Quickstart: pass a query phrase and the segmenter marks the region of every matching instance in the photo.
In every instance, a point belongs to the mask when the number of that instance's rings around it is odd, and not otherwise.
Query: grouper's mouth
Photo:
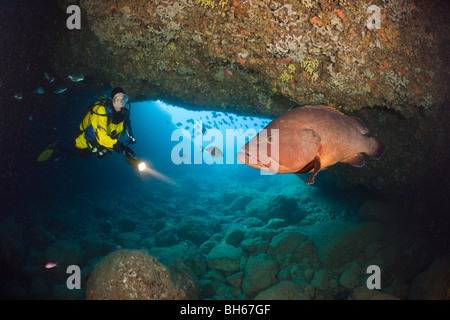
[[[258,157],[253,156],[253,155],[242,150],[242,151],[237,154],[237,160],[251,167],[262,170],[272,172],[274,171],[273,165],[274,163],[275,162],[275,166],[278,170],[278,163],[269,157],[263,157],[266,159],[261,159],[266,161],[260,161]]]

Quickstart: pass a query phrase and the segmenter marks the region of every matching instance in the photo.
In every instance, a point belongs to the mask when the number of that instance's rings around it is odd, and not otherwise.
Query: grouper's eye
[[[272,141],[272,136],[269,135],[267,138],[267,142],[270,144]]]

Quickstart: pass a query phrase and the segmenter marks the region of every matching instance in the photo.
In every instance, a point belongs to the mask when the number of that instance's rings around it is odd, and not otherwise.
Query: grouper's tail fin
[[[365,153],[370,157],[374,159],[378,160],[384,152],[386,147],[386,145],[380,140],[376,138],[372,137],[368,137],[367,140],[368,149]]]

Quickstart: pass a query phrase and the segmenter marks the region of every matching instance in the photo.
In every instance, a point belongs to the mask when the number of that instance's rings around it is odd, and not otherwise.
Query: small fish
[[[69,74],[68,77],[72,82],[79,82],[84,80],[84,76],[81,74]]]
[[[223,157],[223,153],[219,148],[214,146],[211,146],[207,148],[203,148],[202,151],[205,151],[213,157],[217,158],[221,158]]]
[[[58,264],[53,262],[49,262],[45,264],[45,268],[47,269],[51,269],[58,266]]]
[[[230,71],[226,69],[223,70],[225,74],[229,76],[233,76],[233,73]]]
[[[237,160],[254,168],[274,173],[313,173],[305,183],[313,185],[315,177],[319,171],[340,162],[347,163],[360,168],[365,164],[363,153],[374,159],[379,159],[385,150],[385,144],[376,138],[365,136],[369,131],[365,124],[356,117],[347,116],[330,107],[318,105],[300,107],[287,112],[274,120],[243,147],[237,155]],[[278,134],[273,134],[272,129],[278,130]],[[275,149],[271,150],[274,143],[276,145]]]
[[[30,115],[28,119],[30,120],[28,121],[32,121],[33,119],[32,115]]]
[[[17,94],[13,97],[18,100],[22,100],[23,99],[23,95],[20,93]]]
[[[289,57],[287,58],[285,58],[279,61],[280,64],[285,64],[289,63],[294,59]]]
[[[200,60],[194,57],[192,57],[192,59],[195,63],[200,64],[201,64]]]
[[[54,77],[50,74],[46,72],[45,71],[44,75],[47,80],[51,83],[54,81]]]
[[[45,92],[43,88],[44,87],[39,87],[32,92],[35,94],[44,94]]]
[[[61,86],[57,88],[54,92],[56,94],[60,94],[68,90],[66,89],[68,88]]]

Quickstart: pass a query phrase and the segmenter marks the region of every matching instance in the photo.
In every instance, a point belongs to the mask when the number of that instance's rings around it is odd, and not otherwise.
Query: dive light
[[[130,154],[127,154],[125,160],[127,163],[135,168],[139,171],[142,171],[146,169],[146,164],[143,162],[138,158],[137,157]]]

